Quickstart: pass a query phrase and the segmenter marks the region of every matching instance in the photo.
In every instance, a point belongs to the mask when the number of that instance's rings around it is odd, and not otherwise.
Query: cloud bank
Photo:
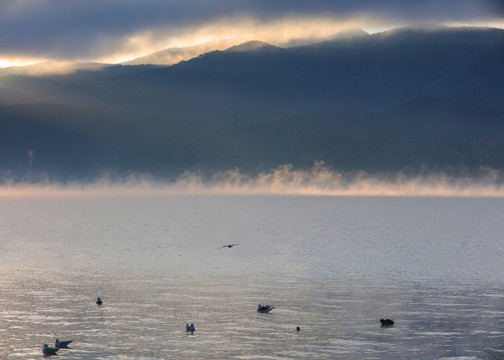
[[[193,45],[205,41],[245,34],[250,39],[277,42],[285,41],[285,38],[298,36],[302,29],[308,31],[310,36],[326,36],[329,21],[335,29],[351,26],[372,30],[410,25],[414,26],[451,23],[476,25],[503,24],[504,4],[501,0],[434,0],[414,1],[392,0],[377,1],[371,0],[356,1],[338,0],[282,0],[278,1],[254,0],[107,0],[0,0],[0,59],[23,59],[26,63],[30,59],[63,60],[111,60],[143,55],[169,47]],[[266,33],[270,34],[269,39],[262,38]]]
[[[119,179],[112,176],[105,176],[93,183],[56,183],[48,181],[36,184],[25,182],[17,183],[6,181],[0,187],[0,197],[19,196],[116,195],[290,195],[329,196],[381,196],[432,197],[483,197],[504,198],[504,173],[498,170],[482,169],[479,174],[465,177],[447,175],[442,173],[411,176],[401,173],[392,174],[372,175],[363,172],[351,173],[344,173],[333,170],[322,163],[316,163],[311,170],[294,169],[291,165],[284,165],[272,171],[254,176],[250,176],[236,169],[217,173],[210,177],[203,174],[187,173],[172,182],[156,180],[147,175],[135,175]]]

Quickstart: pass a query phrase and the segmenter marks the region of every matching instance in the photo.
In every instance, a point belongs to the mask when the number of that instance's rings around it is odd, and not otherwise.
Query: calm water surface
[[[504,359],[504,199],[387,198],[343,197],[133,196],[0,198],[0,359],[41,359],[43,343],[54,345],[54,339],[74,340],[69,350],[60,349],[57,359]],[[277,306],[269,315],[256,313],[258,303]],[[397,322],[393,328],[380,328],[379,318],[392,318]],[[194,336],[184,332],[188,322],[196,325]],[[99,295],[105,303],[99,307],[94,303]],[[240,243],[232,248],[219,248],[227,243]]]

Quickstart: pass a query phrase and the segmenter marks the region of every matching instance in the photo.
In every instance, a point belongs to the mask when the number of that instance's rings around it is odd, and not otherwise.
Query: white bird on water
[[[56,355],[56,354],[59,349],[60,348],[54,348],[50,347],[46,344],[44,344],[43,349],[43,354],[46,355]]]
[[[257,312],[262,313],[267,313],[274,309],[276,307],[268,305],[261,306],[263,305],[259,304],[257,310]]]

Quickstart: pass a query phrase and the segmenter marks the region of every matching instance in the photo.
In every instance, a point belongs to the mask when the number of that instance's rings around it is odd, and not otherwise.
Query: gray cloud
[[[433,0],[415,1],[393,0],[376,1],[336,0],[212,0],[71,0],[0,0],[0,57],[43,57],[59,59],[90,59],[104,57],[109,53],[118,52],[125,49],[130,38],[138,34],[148,34],[157,39],[165,39],[179,36],[202,25],[243,16],[265,22],[291,17],[323,17],[339,20],[365,15],[377,22],[382,21],[391,25],[415,25],[452,22],[482,23],[504,19],[504,6],[501,0]]]

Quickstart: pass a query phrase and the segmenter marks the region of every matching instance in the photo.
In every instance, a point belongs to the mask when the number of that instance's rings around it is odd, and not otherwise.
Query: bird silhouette
[[[55,347],[58,348],[68,348],[68,345],[74,340],[65,341],[61,341],[58,339],[56,339],[55,343]]]
[[[267,313],[269,312],[275,308],[274,306],[266,305],[262,306],[264,305],[259,304],[257,310],[257,312],[262,313]]]
[[[381,326],[383,327],[392,326],[394,325],[394,321],[390,319],[380,319]]]
[[[195,330],[195,327],[193,323],[190,324],[190,326],[187,322],[186,324],[186,330],[187,332],[191,332],[191,334],[193,334]]]
[[[48,355],[56,355],[59,348],[54,348],[50,347],[46,344],[44,344],[43,349],[43,354],[47,356]]]
[[[228,247],[226,248],[231,248],[236,245],[241,245],[239,244],[233,243],[235,244],[230,244],[224,245],[221,247],[219,248],[224,248]]]

